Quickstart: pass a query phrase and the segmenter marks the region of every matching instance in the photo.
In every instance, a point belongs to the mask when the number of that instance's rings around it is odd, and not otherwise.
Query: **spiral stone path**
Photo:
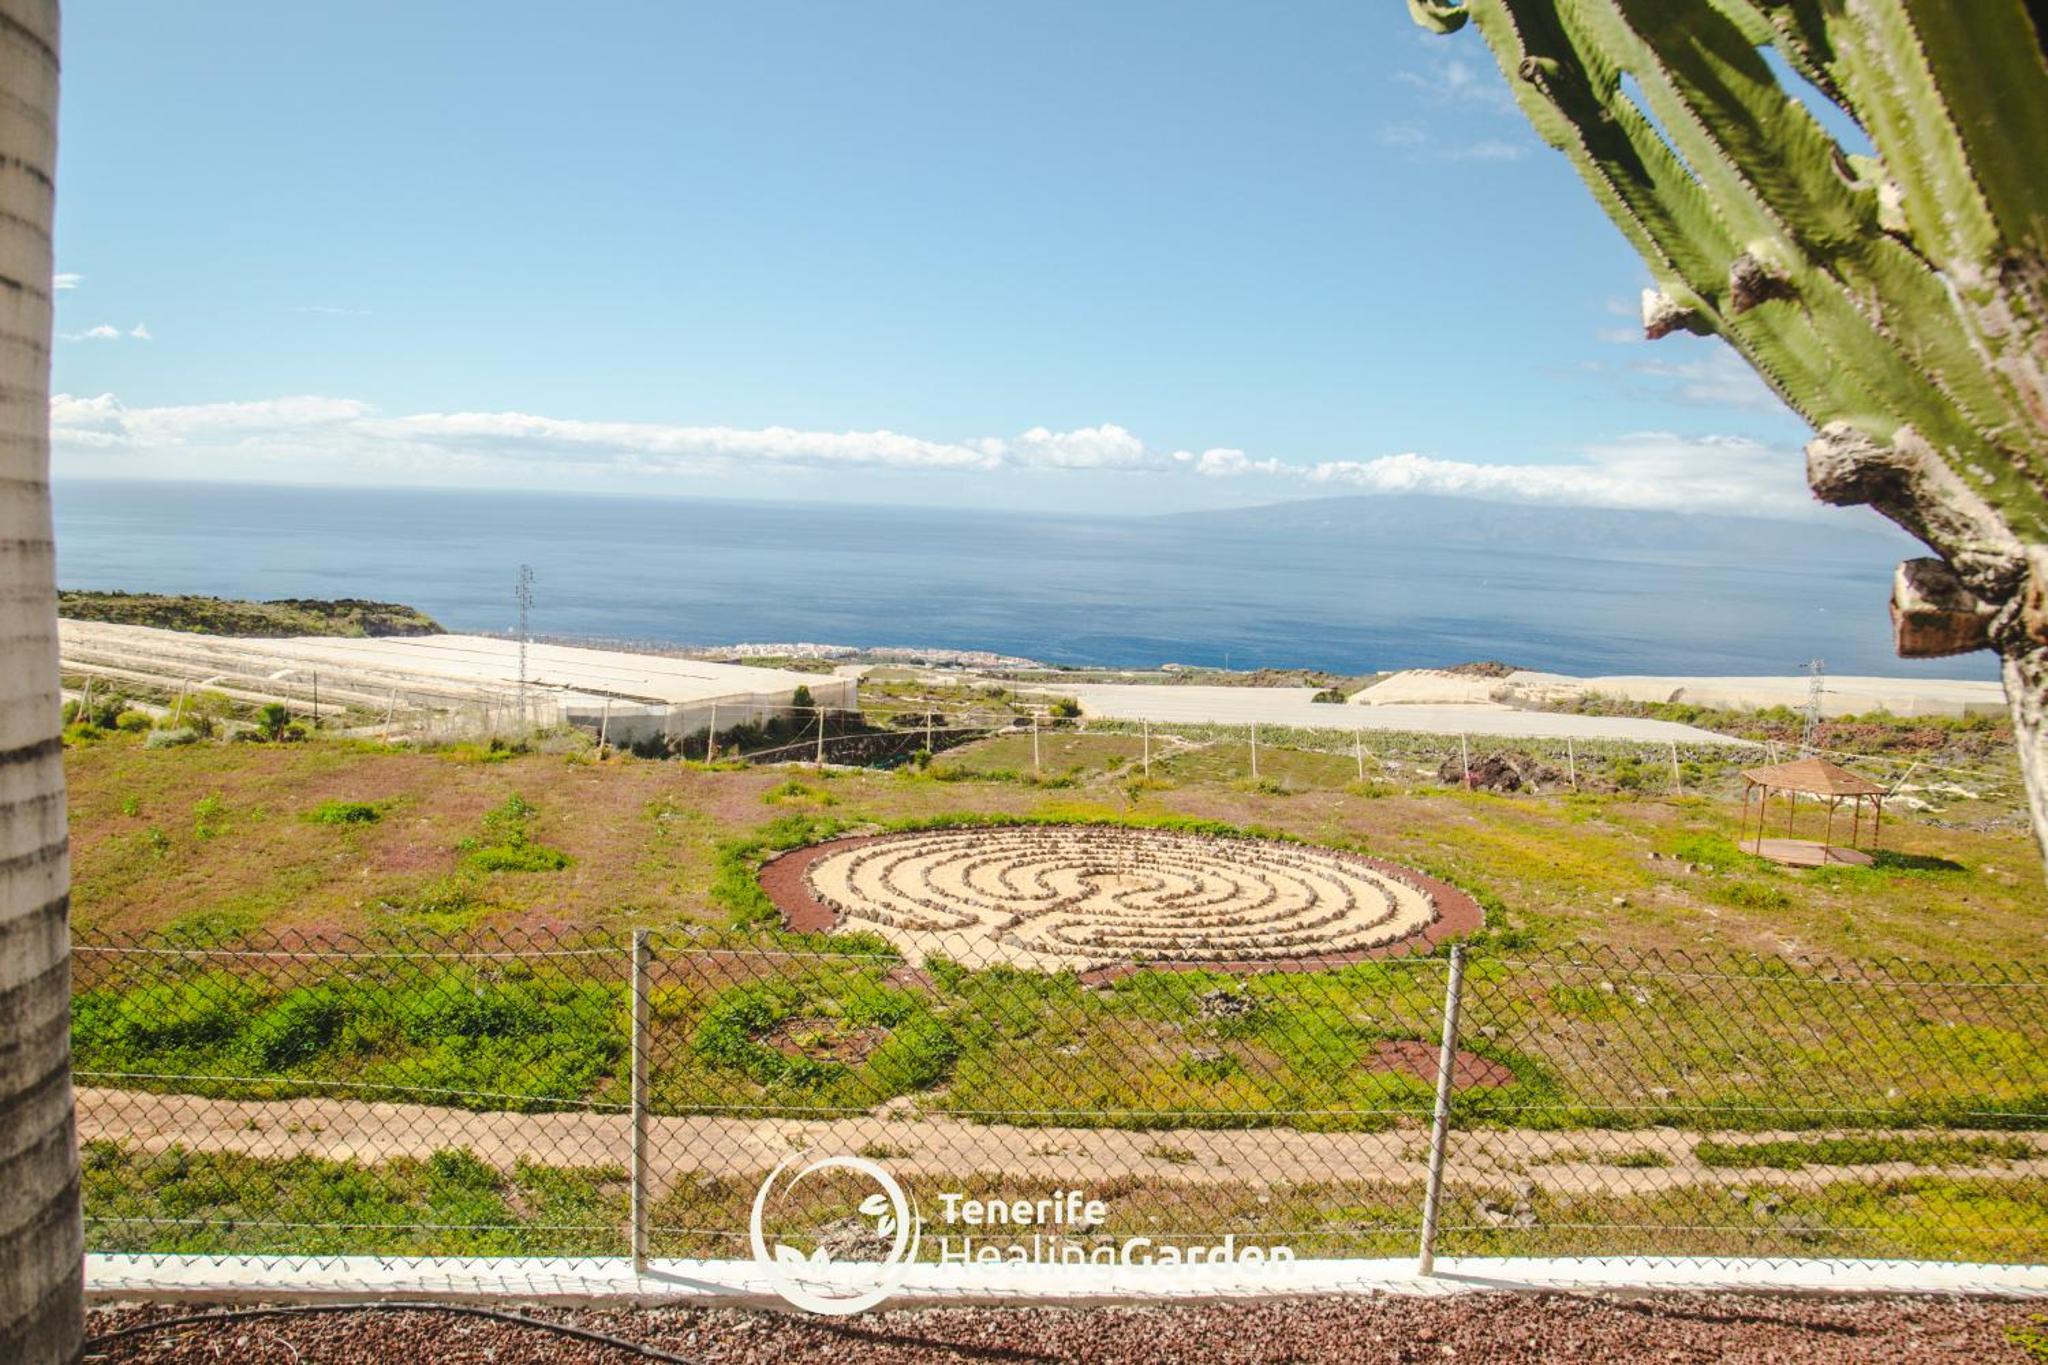
[[[1029,969],[1082,971],[1132,963],[1252,964],[1349,957],[1422,933],[1440,918],[1440,884],[1356,855],[1284,842],[1121,827],[1076,825],[983,827],[910,832],[821,846],[802,872],[806,896],[832,912],[835,930],[878,932],[918,965],[935,954],[972,967],[1000,964]]]

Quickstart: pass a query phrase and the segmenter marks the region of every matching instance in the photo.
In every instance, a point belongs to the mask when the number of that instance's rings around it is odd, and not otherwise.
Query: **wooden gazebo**
[[[1871,852],[1859,848],[1864,801],[1871,802],[1870,850],[1876,849],[1886,788],[1823,758],[1807,757],[1788,762],[1744,771],[1744,803],[1741,848],[1747,852],[1791,866],[1816,867],[1832,864],[1869,865],[1874,861]],[[1797,799],[1803,795],[1827,804],[1826,830],[1821,841],[1793,838]],[[1782,793],[1786,802],[1785,837],[1766,838],[1766,810],[1772,793]],[[1851,804],[1852,822],[1847,846],[1835,846],[1832,841],[1835,818],[1844,801]],[[1749,803],[1753,792],[1757,797],[1756,836],[1749,838]]]

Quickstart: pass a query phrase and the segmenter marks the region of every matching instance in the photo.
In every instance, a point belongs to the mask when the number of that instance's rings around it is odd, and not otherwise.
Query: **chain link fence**
[[[1157,1247],[1257,1242],[1307,1257],[1486,1255],[1916,1259],[2026,1263],[2048,1258],[2047,975],[2008,964],[1937,970],[1589,949],[1515,953],[1455,948],[1245,973],[1163,960],[1092,974],[903,954],[871,935],[533,931],[460,937],[253,936],[226,943],[92,934],[75,943],[74,1049],[89,1248],[163,1255],[747,1257],[749,1207],[765,1174],[791,1153],[859,1155],[889,1168],[932,1211],[951,1193],[997,1204],[1076,1189],[1105,1207],[1082,1246],[1141,1237]],[[861,1238],[851,1194],[828,1178],[782,1214]]]

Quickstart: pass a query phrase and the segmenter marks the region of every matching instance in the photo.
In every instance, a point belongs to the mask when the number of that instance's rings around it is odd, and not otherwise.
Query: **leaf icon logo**
[[[921,1225],[914,1202],[888,1170],[864,1157],[837,1155],[810,1160],[783,1183],[784,1172],[800,1159],[793,1152],[770,1172],[756,1192],[749,1222],[749,1238],[755,1262],[774,1271],[777,1292],[788,1302],[812,1312],[833,1315],[853,1314],[880,1303],[899,1286],[908,1266],[916,1261]],[[822,1244],[809,1254],[765,1235],[764,1223],[771,1198],[788,1203],[790,1189],[809,1175],[828,1170],[846,1170],[878,1183],[883,1188],[858,1202],[858,1217],[873,1220],[874,1236],[891,1244],[879,1264],[843,1266],[836,1262],[829,1247]],[[835,1277],[807,1276],[800,1267],[832,1266]]]

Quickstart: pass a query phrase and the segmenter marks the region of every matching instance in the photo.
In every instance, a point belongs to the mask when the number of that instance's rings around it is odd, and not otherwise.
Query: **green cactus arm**
[[[1799,305],[1811,308],[1838,363],[1857,367],[1881,393],[1901,396],[1886,415],[1900,422],[1916,418],[1925,435],[1947,445],[1987,439],[2039,456],[2041,434],[2017,418],[2014,389],[1985,365],[1977,339],[1956,324],[1948,287],[1924,258],[1879,227],[1877,194],[1850,183],[1837,145],[1801,104],[1789,97],[1738,25],[1713,10],[1675,10],[1664,0],[1586,0],[1598,40],[1610,46],[1637,76],[1650,103],[1724,214],[1776,248]]]
[[[1852,181],[1831,137],[1781,88],[1751,39],[1770,33],[1860,119],[1869,119],[1855,92],[1873,77],[1853,49],[1870,27],[1850,29],[1831,7],[1798,1],[1764,10],[1740,0],[1470,0],[1463,7],[1509,77],[1518,102],[1544,139],[1567,154],[1604,208],[1642,254],[1662,289],[1694,307],[1701,325],[1731,340],[1785,400],[1817,426],[1844,421],[1882,441],[1910,426],[2019,530],[2048,535],[2048,498],[2041,487],[2043,422],[2029,419],[2036,396],[2026,364],[1987,366],[1984,322],[1960,317],[1947,280],[1916,251],[1880,229],[1877,194]],[[1760,253],[1791,296],[1753,307],[1733,294],[1728,271],[1737,258]],[[1623,73],[1635,75],[1654,125],[1620,86]]]
[[[2048,156],[2048,75],[2025,5],[2018,0],[1859,0],[1831,19],[1847,90],[1903,188],[1907,214],[1916,234],[1939,244],[1931,254],[1946,262],[1988,265],[2013,246],[2040,250],[2048,217],[2048,183],[2041,174]]]
[[[1826,502],[1872,505],[1941,553],[1903,566],[1894,583],[1895,640],[1905,654],[1995,648],[2001,655],[2036,836],[2048,852],[2048,135],[2048,62],[2023,0],[1411,0],[1411,7],[1438,31],[1477,28],[1539,134],[1564,154],[1648,266],[1663,295],[1646,299],[1645,332],[1707,331],[1727,339],[1818,432],[1807,448],[1807,480]],[[1772,48],[1869,134],[1877,156],[1848,155],[1779,80],[1762,47]]]
[[[1469,7],[1525,113],[1545,140],[1570,158],[1601,204],[1645,259],[1660,287],[1696,310],[1711,330],[1734,336],[1770,386],[1816,425],[1847,419],[1879,436],[1899,424],[1853,367],[1838,363],[1803,310],[1754,309],[1737,319],[1723,309],[1730,262],[1746,250],[1746,241],[1728,223],[1688,166],[1622,90],[1618,55],[1567,24],[1558,6],[1481,3]]]
[[[1784,57],[1788,64],[1842,111],[1854,117],[1854,111],[1840,85],[1835,66],[1835,56],[1820,0],[1709,0],[1754,46],[1774,46]]]

